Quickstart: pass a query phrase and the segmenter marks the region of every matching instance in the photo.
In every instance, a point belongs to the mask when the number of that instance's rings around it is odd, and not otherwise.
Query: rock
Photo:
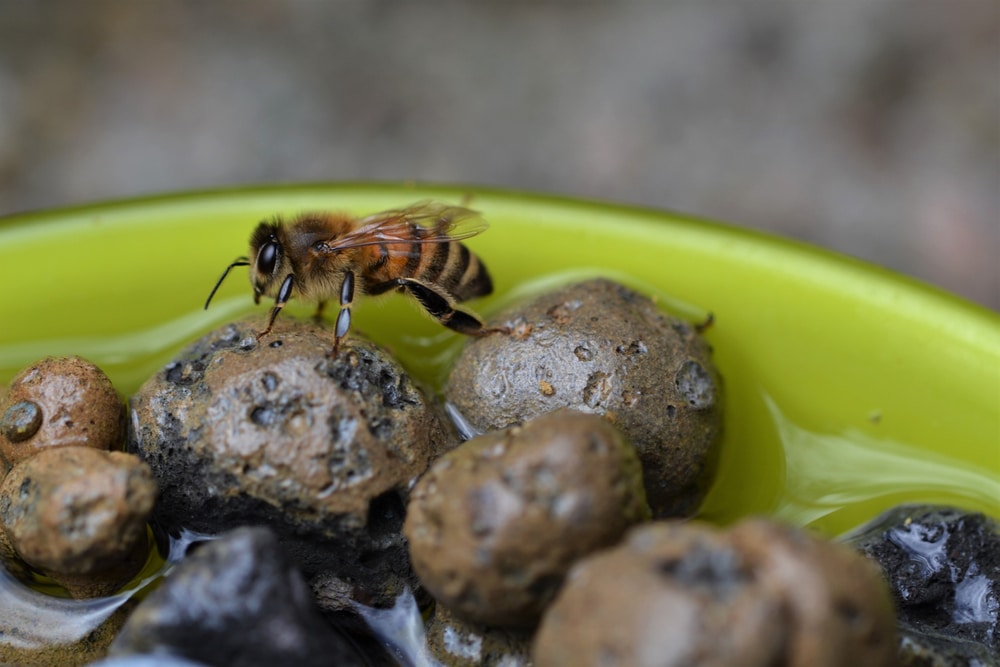
[[[789,636],[785,649],[788,665],[830,666],[895,665],[897,641],[893,606],[886,584],[877,568],[848,547],[814,537],[803,530],[768,520],[759,519],[742,522],[731,529],[727,537],[751,561],[763,586],[784,599],[789,621]]]
[[[511,334],[470,339],[453,367],[445,389],[446,398],[478,432],[501,429],[562,407],[601,415],[617,426],[638,451],[643,465],[647,497],[655,517],[692,515],[703,499],[714,471],[722,424],[721,380],[711,360],[711,348],[692,326],[663,313],[648,298],[609,280],[593,279],[539,295],[492,318],[487,326],[510,328]]]
[[[158,654],[156,655],[132,655],[106,658],[92,664],[88,667],[209,667],[205,663],[195,662],[174,656]]]
[[[633,529],[621,545],[584,559],[572,569],[559,596],[545,614],[534,641],[533,656],[538,667],[562,665],[698,665],[754,667],[780,664],[789,667],[842,665],[846,667],[893,666],[896,652],[891,605],[878,573],[851,550],[769,522],[751,520],[725,532],[695,523],[657,522]]]
[[[122,452],[108,452],[87,447],[67,446],[44,449],[15,465],[0,484],[0,520],[8,544],[24,562],[66,587],[74,597],[97,597],[110,594],[129,581],[144,565],[148,556],[147,521],[152,512],[157,490],[150,468],[133,456]]]
[[[185,660],[223,667],[270,667],[276,664],[294,664],[302,667],[363,664],[346,639],[325,621],[310,597],[306,583],[283,551],[274,535],[267,528],[240,528],[199,546],[135,610],[112,645],[110,654],[115,657],[133,654],[166,654]]]
[[[530,646],[531,634],[511,631],[468,623],[457,617],[445,607],[438,604],[427,622],[426,641],[430,655],[445,667],[531,667]]]
[[[558,589],[567,570],[578,559],[598,549],[614,544],[631,525],[650,517],[643,490],[641,468],[635,450],[611,424],[598,416],[564,409],[528,421],[524,425],[481,435],[459,446],[436,461],[414,487],[404,527],[413,564],[422,584],[437,600],[468,621],[488,625],[519,628],[532,628]]]
[[[151,466],[162,490],[154,517],[168,531],[187,529],[213,534],[241,525],[269,525],[314,586],[335,592],[323,599],[346,607],[350,598],[372,605],[389,605],[404,585],[416,586],[401,530],[410,486],[436,456],[459,442],[455,430],[394,359],[374,344],[354,334],[343,343],[337,357],[329,358],[332,334],[320,326],[282,319],[266,339],[249,347],[240,343],[259,327],[247,322],[226,326],[203,337],[142,386],[133,398],[128,447]]]
[[[67,446],[83,446],[106,450],[119,449],[123,440],[125,408],[107,376],[96,366],[78,357],[49,357],[22,370],[11,382],[9,390],[0,402],[0,458],[4,459],[8,467],[45,448]]]
[[[949,507],[926,505],[905,505],[887,511],[844,539],[880,565],[890,585],[897,610],[901,637],[900,658],[902,665],[927,665],[945,667],[976,664],[997,665],[1000,648],[1000,528],[995,520],[982,514]]]

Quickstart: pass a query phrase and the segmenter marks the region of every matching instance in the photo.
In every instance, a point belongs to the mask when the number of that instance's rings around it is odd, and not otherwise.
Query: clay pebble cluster
[[[0,405],[0,458],[7,473],[0,484],[0,554],[9,570],[28,578],[30,570],[45,575],[64,587],[75,598],[90,598],[110,594],[134,576],[146,562],[149,547],[146,527],[156,499],[157,487],[150,468],[133,456],[121,451],[125,409],[109,379],[98,367],[78,357],[48,358],[24,369],[13,380]]]
[[[105,595],[123,584],[123,573],[105,581],[93,575],[105,564],[145,561],[147,520],[176,564],[161,586],[91,646],[60,664],[85,664],[111,648],[104,665],[170,665],[395,664],[402,630],[365,626],[411,600],[413,653],[446,665],[874,665],[892,665],[909,647],[929,644],[909,630],[926,622],[901,617],[902,642],[897,638],[893,604],[902,609],[920,581],[891,572],[912,572],[903,552],[892,567],[889,546],[947,533],[996,550],[996,527],[966,513],[934,515],[943,528],[902,535],[917,520],[913,511],[868,529],[850,549],[766,519],[748,520],[724,530],[692,520],[712,481],[722,434],[723,385],[700,327],[667,315],[650,299],[613,281],[594,279],[543,292],[493,316],[486,326],[510,332],[467,340],[447,372],[442,400],[412,378],[390,352],[354,331],[331,357],[329,329],[284,317],[267,337],[251,345],[259,320],[230,323],[198,340],[146,382],[132,398],[124,435],[123,408],[108,379],[81,360],[48,360],[21,373],[0,401],[0,520],[0,550],[7,569],[29,582],[40,572],[77,595]],[[970,627],[959,609],[950,616],[986,654],[995,649],[997,574],[994,557],[938,568],[953,574],[951,599],[944,583],[929,575],[938,597],[924,604],[967,599],[973,583],[984,601]],[[61,365],[87,367],[88,379],[57,383]],[[6,655],[0,619],[0,660],[44,665],[37,656]],[[86,397],[78,413],[49,401],[55,395]],[[64,539],[81,527],[96,543]],[[102,418],[87,411],[105,403]],[[885,576],[862,553],[886,567]]]

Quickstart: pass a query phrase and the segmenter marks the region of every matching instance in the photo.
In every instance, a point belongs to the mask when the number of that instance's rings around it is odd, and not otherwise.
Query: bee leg
[[[294,274],[288,274],[280,287],[276,298],[275,303],[270,312],[266,328],[262,331],[255,334],[255,336],[258,341],[263,337],[270,333],[276,318],[290,298],[294,281]]]
[[[347,271],[345,274],[340,293],[340,304],[341,308],[336,319],[334,345],[330,355],[331,357],[335,357],[338,353],[341,339],[346,336],[349,330],[351,321],[351,307],[353,303],[355,283],[355,277],[353,272]]]
[[[318,324],[322,324],[323,320],[323,315],[327,304],[327,300],[322,300],[317,303],[317,308],[313,316],[313,321]]]
[[[695,323],[694,327],[697,334],[702,334],[712,326],[714,322],[714,314],[710,312],[702,323]]]
[[[444,326],[460,333],[472,336],[483,336],[493,333],[510,332],[505,328],[486,328],[478,317],[466,311],[456,309],[453,300],[444,294],[425,283],[412,279],[402,278],[398,280],[405,288],[421,305],[424,309]]]

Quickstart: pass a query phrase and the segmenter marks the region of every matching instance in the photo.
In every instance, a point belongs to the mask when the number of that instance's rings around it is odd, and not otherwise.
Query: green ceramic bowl
[[[236,270],[206,313],[201,306],[225,265],[245,252],[249,232],[261,218],[323,208],[368,213],[429,198],[458,202],[468,195],[492,226],[469,243],[487,262],[497,283],[497,294],[472,306],[485,315],[519,292],[574,275],[608,274],[656,296],[665,308],[697,322],[710,311],[716,319],[708,334],[726,385],[726,436],[718,477],[700,514],[722,524],[745,515],[765,513],[836,535],[900,502],[944,502],[1000,515],[1000,315],[876,267],[782,239],[661,212],[524,194],[421,186],[321,185],[189,194],[22,215],[0,220],[0,274],[4,288],[0,345],[0,384],[24,365],[46,355],[80,354],[105,368],[124,396],[130,394],[177,350],[211,328],[255,310],[243,269]],[[415,375],[432,384],[441,382],[440,361],[461,341],[425,317],[405,297],[395,295],[357,307],[354,326],[395,350]],[[311,309],[304,304],[289,311],[305,316]]]

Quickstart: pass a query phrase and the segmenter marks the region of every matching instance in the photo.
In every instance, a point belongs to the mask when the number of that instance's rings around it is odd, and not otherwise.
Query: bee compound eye
[[[269,241],[262,246],[258,254],[256,266],[258,272],[264,274],[269,275],[274,271],[276,263],[278,251],[278,244],[273,241]]]

